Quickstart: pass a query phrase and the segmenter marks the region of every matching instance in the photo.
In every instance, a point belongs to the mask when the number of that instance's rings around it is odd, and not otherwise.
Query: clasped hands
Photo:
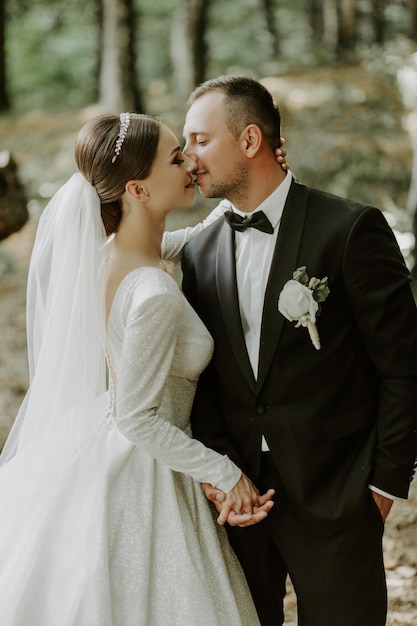
[[[227,523],[232,526],[236,526],[245,527],[253,525],[265,519],[274,505],[272,498],[275,493],[274,489],[269,489],[265,494],[261,495],[250,479],[246,475],[242,473],[241,477],[234,487],[227,494],[208,483],[203,483],[202,486],[207,499],[213,502],[219,514],[217,521],[221,526]]]

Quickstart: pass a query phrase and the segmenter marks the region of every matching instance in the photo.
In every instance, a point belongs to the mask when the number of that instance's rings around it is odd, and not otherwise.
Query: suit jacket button
[[[258,404],[256,407],[256,413],[259,415],[263,415],[266,413],[267,409],[267,407],[263,404]]]

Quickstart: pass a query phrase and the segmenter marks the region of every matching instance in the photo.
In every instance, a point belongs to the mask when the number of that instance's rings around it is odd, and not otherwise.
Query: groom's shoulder
[[[329,224],[333,222],[338,223],[341,228],[344,224],[348,227],[359,218],[363,214],[374,215],[372,214],[380,215],[381,211],[374,206],[365,204],[353,199],[334,194],[317,188],[308,186],[298,181],[293,181],[293,190],[302,189],[306,199],[307,211],[307,219],[311,219],[321,221],[325,224]]]
[[[315,187],[309,186],[296,179],[293,179],[292,186],[294,190],[301,189],[308,194],[308,200],[309,204],[322,206],[329,209],[351,212],[360,212],[368,207],[364,204],[351,198],[350,198],[335,194]]]

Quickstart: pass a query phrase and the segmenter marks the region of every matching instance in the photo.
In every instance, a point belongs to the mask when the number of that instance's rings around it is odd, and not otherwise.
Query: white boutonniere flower
[[[316,324],[316,318],[320,312],[320,304],[325,301],[330,292],[327,285],[328,277],[320,279],[313,277],[310,280],[306,271],[306,265],[298,268],[293,274],[293,279],[288,281],[284,286],[279,296],[278,303],[278,310],[287,320],[297,322],[295,326],[297,328],[301,326],[307,327],[313,345],[318,351],[320,348],[320,340]]]

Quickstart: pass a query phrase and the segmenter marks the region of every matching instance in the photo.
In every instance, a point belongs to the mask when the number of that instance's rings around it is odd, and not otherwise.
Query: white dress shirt
[[[268,218],[274,228],[273,234],[264,233],[254,228],[248,228],[243,232],[235,231],[235,251],[237,282],[241,319],[247,348],[255,379],[257,378],[259,357],[261,326],[265,293],[282,214],[292,179],[291,173],[287,173],[285,179],[267,199],[262,202],[254,212],[262,210]],[[231,205],[232,210],[243,217],[251,214],[243,213]]]
[[[235,231],[235,252],[238,293],[241,319],[249,358],[256,380],[258,372],[261,327],[265,292],[282,214],[292,180],[292,173],[288,171],[284,180],[269,197],[261,203],[254,212],[262,210],[268,218],[274,228],[273,234],[264,233],[254,228],[248,228],[243,232]],[[234,212],[244,217],[253,214],[243,213],[230,203],[228,203]],[[262,437],[262,451],[269,450],[266,441]]]

